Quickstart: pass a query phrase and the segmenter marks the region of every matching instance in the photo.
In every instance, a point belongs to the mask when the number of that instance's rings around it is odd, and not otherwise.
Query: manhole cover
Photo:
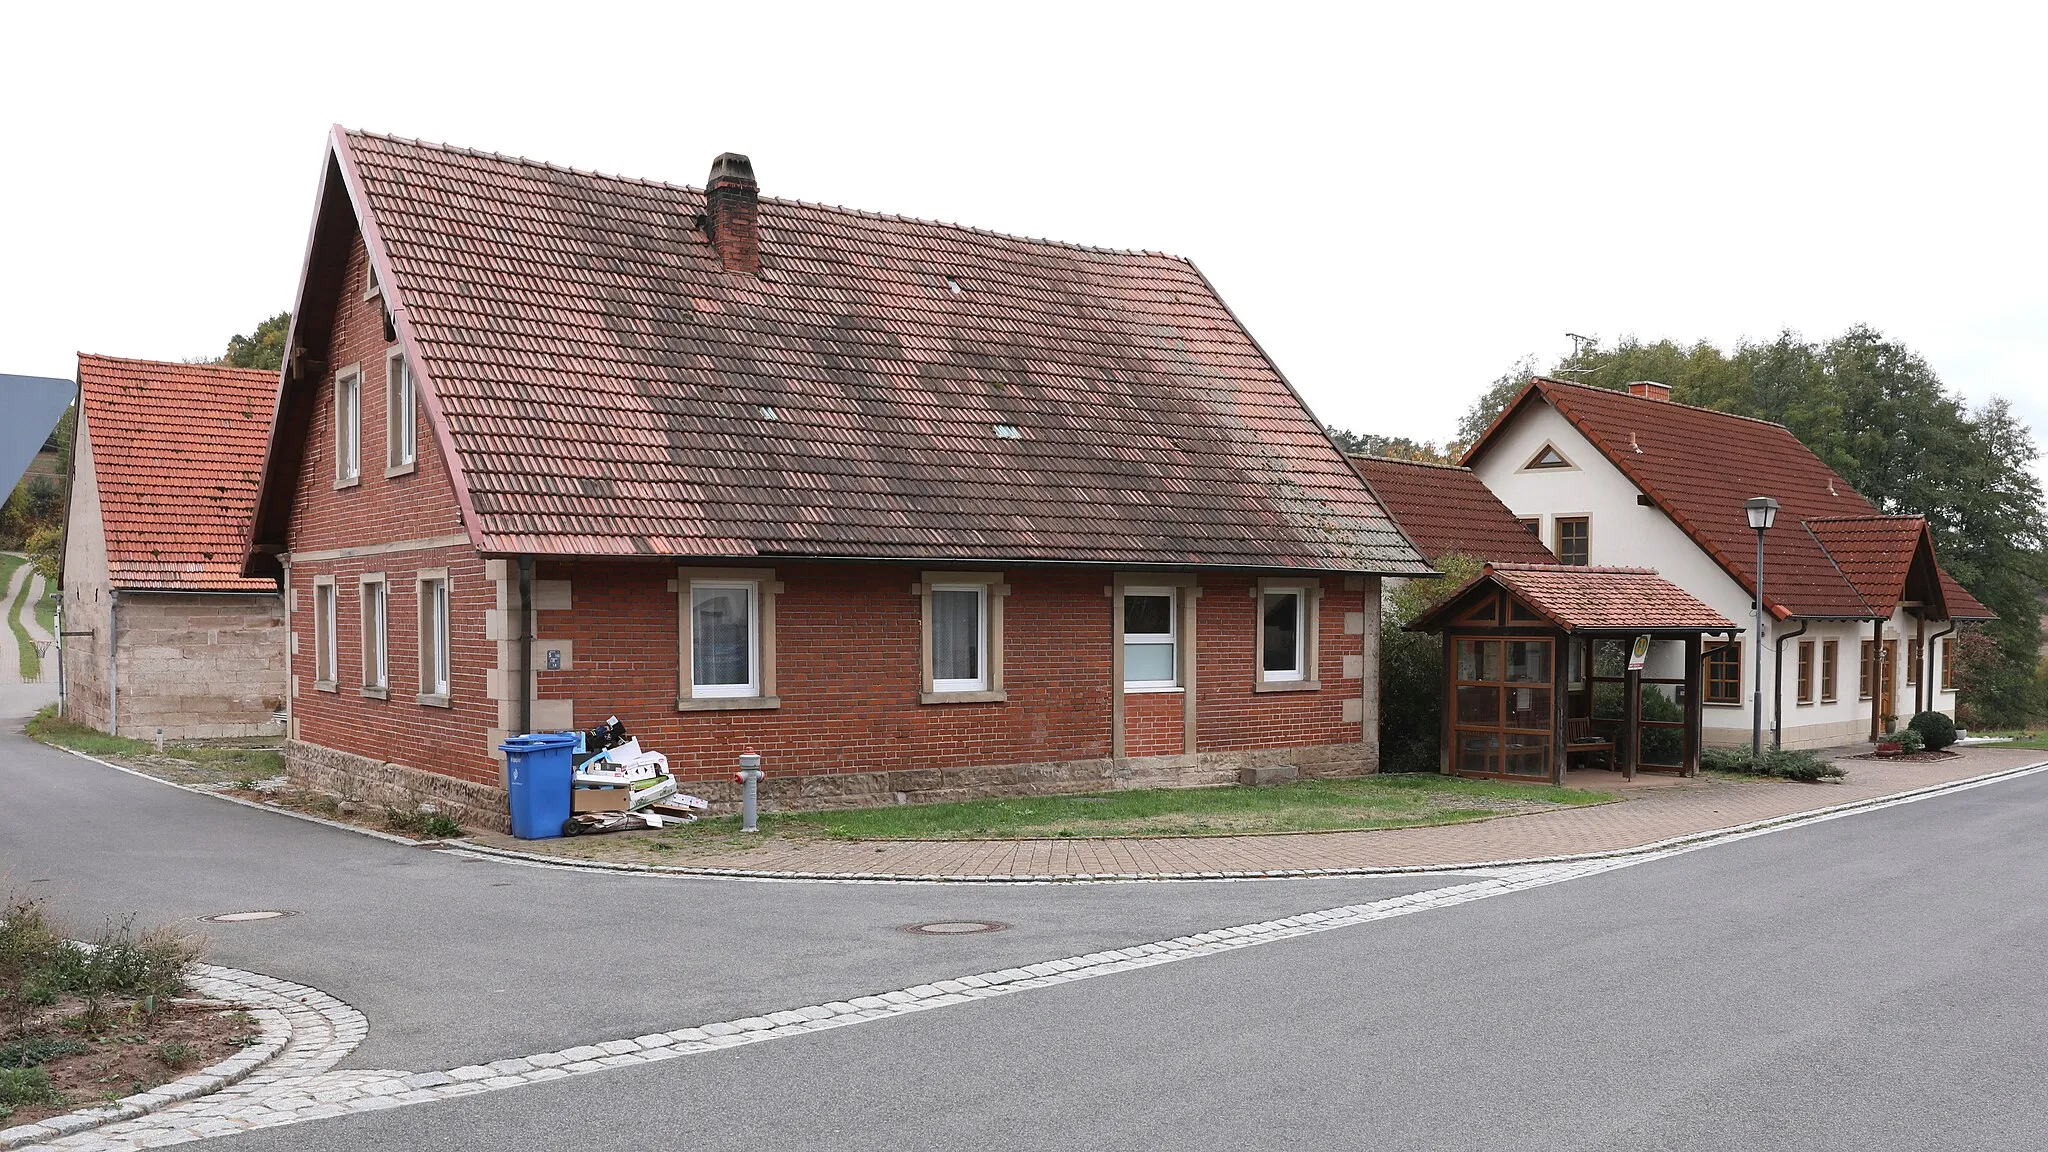
[[[905,929],[914,933],[944,936],[984,933],[1002,930],[1009,926],[999,922],[971,920],[973,921],[944,921],[910,925]]]
[[[228,923],[236,923],[280,918],[296,914],[287,910],[254,910],[213,915],[201,918],[209,922]]]

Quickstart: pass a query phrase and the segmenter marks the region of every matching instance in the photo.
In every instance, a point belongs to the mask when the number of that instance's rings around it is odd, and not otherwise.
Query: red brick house
[[[293,643],[290,768],[303,781],[466,808],[469,820],[502,820],[500,739],[619,716],[695,790],[717,800],[742,748],[764,755],[768,804],[794,807],[1229,780],[1240,767],[1285,762],[1310,775],[1375,768],[1378,580],[1427,568],[1277,370],[1193,265],[1174,256],[1091,248],[760,196],[746,157],[719,156],[705,191],[336,129],[326,163],[251,542],[248,572],[285,578]]]

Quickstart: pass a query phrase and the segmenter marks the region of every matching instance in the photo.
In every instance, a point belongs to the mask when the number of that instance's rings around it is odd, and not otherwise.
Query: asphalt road
[[[221,1151],[409,1149],[1177,1149],[1312,1148],[1508,1150],[2009,1149],[2048,1147],[2048,999],[2040,993],[2041,957],[2048,948],[2048,776],[2034,776],[1464,905],[1225,954],[857,1026],[503,1092],[221,1139]]]
[[[959,975],[1113,948],[1440,886],[1442,878],[1051,886],[790,884],[576,873],[475,860],[386,842],[170,788],[36,744],[14,730],[0,735],[0,886],[37,894],[78,925],[133,914],[138,924],[177,922],[208,936],[208,960],[318,987],[366,1013],[371,1033],[343,1067],[434,1070],[872,994]],[[933,938],[902,930],[913,923],[973,919],[1010,924],[997,933]],[[295,911],[288,919],[200,925],[198,917],[260,908]]]

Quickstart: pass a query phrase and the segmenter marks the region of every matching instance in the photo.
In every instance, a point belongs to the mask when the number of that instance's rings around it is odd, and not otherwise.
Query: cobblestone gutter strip
[[[2048,761],[1736,825],[1699,831],[1631,847],[1576,854],[1425,865],[1402,865],[1196,872],[1043,874],[937,874],[845,873],[642,864],[586,860],[475,844],[460,840],[442,841],[438,850],[452,855],[503,860],[531,866],[577,871],[761,881],[869,884],[910,883],[1045,884],[1160,882],[1204,882],[1302,878],[1471,873],[1536,865],[1623,859],[1734,837],[1740,834],[1957,791],[2048,769]]]
[[[257,1043],[226,1060],[143,1093],[132,1095],[112,1103],[0,1131],[0,1150],[19,1148],[153,1115],[173,1106],[252,1082],[261,1083],[281,1076],[332,1067],[361,1041],[368,1027],[363,1017],[352,1008],[317,990],[243,970],[200,965],[191,985],[200,997],[241,1005],[260,1023]]]

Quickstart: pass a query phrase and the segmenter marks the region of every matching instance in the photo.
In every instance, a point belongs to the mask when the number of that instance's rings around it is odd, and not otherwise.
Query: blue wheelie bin
[[[544,733],[513,737],[499,746],[507,757],[507,777],[513,835],[522,839],[559,838],[572,810],[572,754],[579,740],[575,734]]]

